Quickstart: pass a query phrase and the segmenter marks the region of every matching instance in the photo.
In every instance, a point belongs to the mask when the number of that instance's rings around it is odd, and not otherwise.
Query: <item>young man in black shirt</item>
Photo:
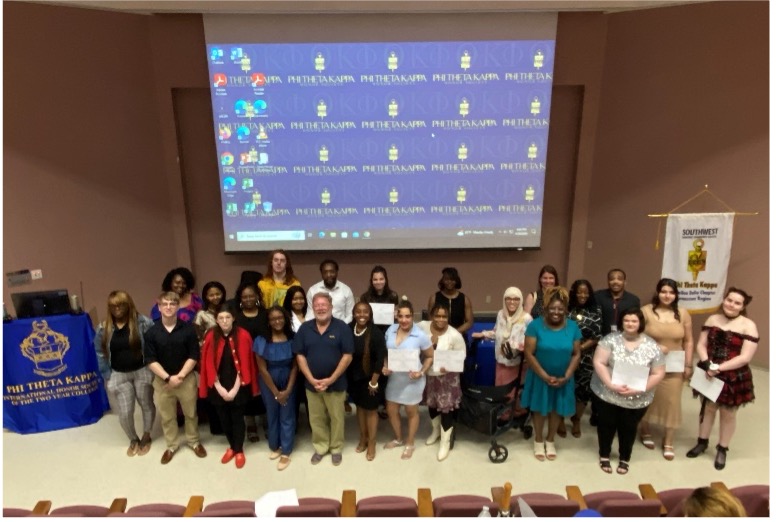
[[[197,412],[198,380],[194,370],[199,358],[199,345],[194,327],[178,319],[179,297],[175,292],[166,292],[161,295],[158,300],[161,317],[145,334],[145,351],[144,356],[149,368],[154,374],[154,398],[162,423],[162,427],[167,447],[161,459],[162,465],[170,462],[178,448],[177,404],[179,401],[185,418],[185,431],[187,443],[198,457],[203,458],[208,454],[199,441]]]

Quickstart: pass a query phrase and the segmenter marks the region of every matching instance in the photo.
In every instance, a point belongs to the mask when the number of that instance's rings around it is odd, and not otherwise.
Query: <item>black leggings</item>
[[[456,409],[448,413],[444,413],[434,408],[429,407],[428,409],[431,420],[441,415],[441,421],[442,429],[446,431],[453,427],[455,423],[456,417]]]
[[[609,458],[615,434],[617,434],[619,446],[619,456],[621,461],[630,461],[633,446],[636,438],[638,424],[647,411],[647,407],[635,409],[621,407],[602,400],[594,395],[593,400],[597,407],[598,419],[597,427],[599,450],[599,457]]]
[[[228,440],[230,447],[235,453],[239,453],[243,452],[243,448],[246,428],[244,419],[245,409],[245,404],[236,404],[232,402],[225,402],[221,404],[213,404],[216,410],[221,423],[222,428]]]

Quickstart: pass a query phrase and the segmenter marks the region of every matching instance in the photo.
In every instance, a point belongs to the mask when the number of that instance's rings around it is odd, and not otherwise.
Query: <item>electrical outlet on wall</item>
[[[491,296],[489,295],[487,295],[485,299],[486,304],[492,303],[491,302]]]
[[[38,280],[43,278],[43,274],[41,269],[35,269],[30,271],[31,279],[34,280]]]

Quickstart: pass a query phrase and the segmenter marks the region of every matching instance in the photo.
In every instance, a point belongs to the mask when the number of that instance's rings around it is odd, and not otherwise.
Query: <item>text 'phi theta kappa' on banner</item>
[[[677,282],[680,304],[691,313],[709,313],[715,311],[722,302],[725,290],[731,249],[734,218],[734,213],[706,213],[702,214],[670,214],[667,219],[662,275]]]

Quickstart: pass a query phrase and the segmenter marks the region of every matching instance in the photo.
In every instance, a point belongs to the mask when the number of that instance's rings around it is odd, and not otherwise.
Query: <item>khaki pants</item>
[[[167,448],[175,452],[178,448],[177,404],[179,401],[185,418],[185,432],[187,443],[192,449],[199,444],[197,409],[196,411],[198,392],[198,376],[196,372],[191,372],[177,388],[165,389],[166,383],[156,375],[153,382],[154,394],[154,401],[161,419],[161,423]]]
[[[315,452],[321,455],[329,453],[336,454],[341,454],[344,446],[344,401],[346,397],[346,391],[332,392],[314,392],[306,389],[309,417],[312,433],[312,442]]]

